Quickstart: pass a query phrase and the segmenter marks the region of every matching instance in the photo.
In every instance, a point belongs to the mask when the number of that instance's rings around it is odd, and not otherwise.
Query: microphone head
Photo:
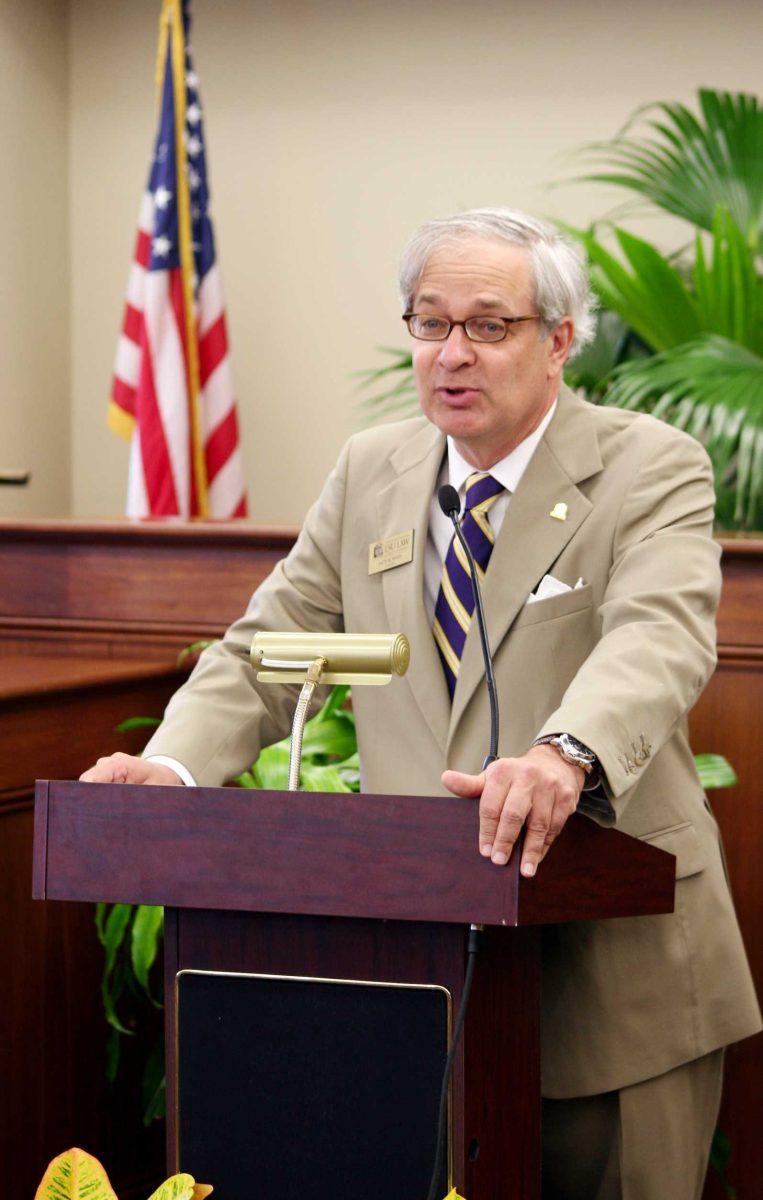
[[[438,489],[438,502],[443,513],[451,519],[457,518],[460,512],[461,506],[457,491],[451,484],[445,484]]]

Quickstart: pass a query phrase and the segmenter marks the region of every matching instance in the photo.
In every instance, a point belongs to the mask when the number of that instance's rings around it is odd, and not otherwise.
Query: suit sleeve
[[[594,750],[604,770],[616,816],[620,815],[646,763],[658,753],[695,702],[716,666],[715,615],[720,595],[720,548],[712,537],[714,498],[712,468],[706,452],[696,441],[673,431],[638,464],[616,523],[609,577],[599,614],[602,635],[538,735],[566,731]]]
[[[230,626],[223,638],[204,651],[188,681],[171,697],[162,722],[144,751],[144,756],[166,755],[184,764],[199,785],[216,786],[236,776],[252,764],[262,748],[288,735],[299,688],[295,685],[258,684],[248,656],[255,632],[290,630],[341,632],[344,626],[340,574],[340,554],[349,444],[344,450],[315,505],[310,509],[295,547],[253,594],[245,615]]]

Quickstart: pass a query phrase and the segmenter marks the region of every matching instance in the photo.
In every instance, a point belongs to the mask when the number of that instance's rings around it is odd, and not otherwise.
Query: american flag
[[[109,419],[111,428],[131,440],[127,510],[128,516],[237,517],[246,516],[246,494],[224,310],[210,218],[201,104],[188,41],[191,0],[162,0],[157,74],[159,125],[147,189],[141,204],[136,247],[129,277],[124,320],[116,355]]]

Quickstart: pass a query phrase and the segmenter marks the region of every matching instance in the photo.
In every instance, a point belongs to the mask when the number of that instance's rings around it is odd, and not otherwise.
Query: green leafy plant
[[[730,93],[704,88],[698,90],[698,113],[679,103],[661,102],[640,107],[615,138],[589,144],[582,152],[596,166],[577,180],[608,183],[625,189],[630,193],[700,229],[711,230],[719,204],[727,210],[752,251],[760,251],[763,241],[763,110],[757,96],[741,93]],[[642,134],[632,132],[640,124],[645,127]]]
[[[614,232],[623,261],[610,252],[592,232],[577,231],[590,259],[592,284],[601,301],[655,353],[621,362],[597,383],[591,380],[592,390],[606,404],[650,413],[689,432],[704,444],[713,462],[717,500],[716,523],[721,528],[763,529],[763,279],[758,271],[755,257],[727,210],[718,208],[714,218],[708,252],[700,235],[696,235],[692,264],[672,262],[650,244],[618,228]]]
[[[106,1171],[98,1159],[76,1146],[59,1155],[51,1161],[35,1194],[35,1200],[117,1200]],[[210,1185],[199,1184],[188,1174],[176,1174],[169,1178],[153,1192],[149,1200],[204,1200],[214,1191]]]
[[[577,180],[607,182],[693,225],[692,242],[676,255],[665,255],[653,245],[616,226],[611,230],[619,256],[602,244],[600,226],[576,232],[588,254],[593,285],[605,310],[615,313],[654,354],[617,362],[598,381],[586,380],[590,392],[604,403],[649,412],[688,431],[705,444],[714,466],[718,502],[715,520],[719,528],[763,529],[763,278],[759,261],[763,244],[763,110],[756,96],[699,89],[697,114],[680,104],[661,103],[639,110],[623,132],[612,140],[587,146],[582,152],[600,165]],[[631,131],[642,120],[647,131],[639,136]]]
[[[162,1007],[161,980],[157,979],[152,986],[149,981],[151,969],[156,961],[163,931],[163,909],[154,906],[122,904],[110,905],[102,902],[96,905],[95,921],[98,937],[104,951],[104,964],[101,985],[101,991],[105,1017],[110,1027],[106,1063],[107,1076],[111,1083],[116,1080],[121,1056],[123,1037],[133,1035],[138,1027],[146,1027],[149,1010]],[[163,1042],[158,1033],[144,1065],[141,1086],[141,1094],[145,1125],[165,1115]]]
[[[342,792],[359,792],[359,767],[354,715],[347,705],[350,689],[346,685],[333,688],[325,704],[316,716],[306,724],[303,738],[300,786],[304,791]],[[286,739],[264,749],[251,768],[236,778],[235,782],[242,787],[274,790],[287,789],[290,739]]]
[[[704,443],[714,465],[717,527],[763,530],[763,359],[725,338],[705,336],[650,358],[637,365],[625,364],[612,371],[605,402],[625,408],[649,412],[687,431]]]
[[[732,1147],[728,1136],[721,1130],[716,1127],[711,1145],[710,1164],[718,1178],[725,1196],[730,1200],[736,1200],[737,1191],[728,1181],[727,1173],[732,1155]]]
[[[704,790],[709,790],[735,786],[738,781],[736,774],[730,763],[723,756],[716,754],[699,754],[694,756],[695,765],[697,769],[700,783]]]
[[[759,354],[763,351],[763,281],[757,271],[755,258],[727,210],[719,207],[713,220],[710,259],[705,252],[702,234],[695,237],[693,263],[670,259],[646,241],[616,227],[613,232],[625,263],[608,251],[593,231],[573,230],[587,250],[593,287],[606,308],[616,313],[654,351],[664,351],[690,341],[705,333],[721,335]]]
[[[629,325],[615,312],[602,308],[597,315],[597,328],[594,340],[583,348],[573,360],[565,365],[564,380],[571,388],[580,390],[593,399],[600,390],[602,382],[607,379],[615,368],[633,359],[649,357],[652,353],[649,347]]]

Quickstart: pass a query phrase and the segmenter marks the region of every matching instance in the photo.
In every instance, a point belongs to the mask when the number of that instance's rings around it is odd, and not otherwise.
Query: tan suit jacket
[[[567,731],[593,749],[604,766],[619,828],[677,855],[677,907],[673,915],[561,925],[544,938],[543,1095],[560,1098],[598,1093],[650,1078],[760,1029],[760,1019],[723,867],[716,824],[700,788],[686,736],[686,715],[710,676],[715,662],[714,615],[720,590],[719,551],[711,536],[713,496],[710,460],[695,440],[648,416],[590,406],[563,388],[556,412],[511,501],[486,574],[484,600],[501,706],[501,755],[520,755],[541,733]],[[487,748],[488,709],[477,629],[470,627],[452,709],[422,599],[429,506],[446,447],[442,435],[422,417],[363,432],[348,442],[293,550],[254,595],[246,616],[203,656],[190,681],[175,696],[146,753],[171,755],[186,765],[200,784],[218,785],[251,763],[261,747],[287,735],[293,710],[294,688],[257,687],[247,658],[256,629],[405,631],[412,645],[409,675],[383,688],[357,688],[353,696],[365,792],[439,794],[444,766],[477,773]],[[369,543],[414,528],[414,554],[411,563],[369,577]],[[529,594],[548,572],[572,586],[582,575],[586,586],[524,607]],[[566,521],[550,518],[558,502],[568,505]]]

